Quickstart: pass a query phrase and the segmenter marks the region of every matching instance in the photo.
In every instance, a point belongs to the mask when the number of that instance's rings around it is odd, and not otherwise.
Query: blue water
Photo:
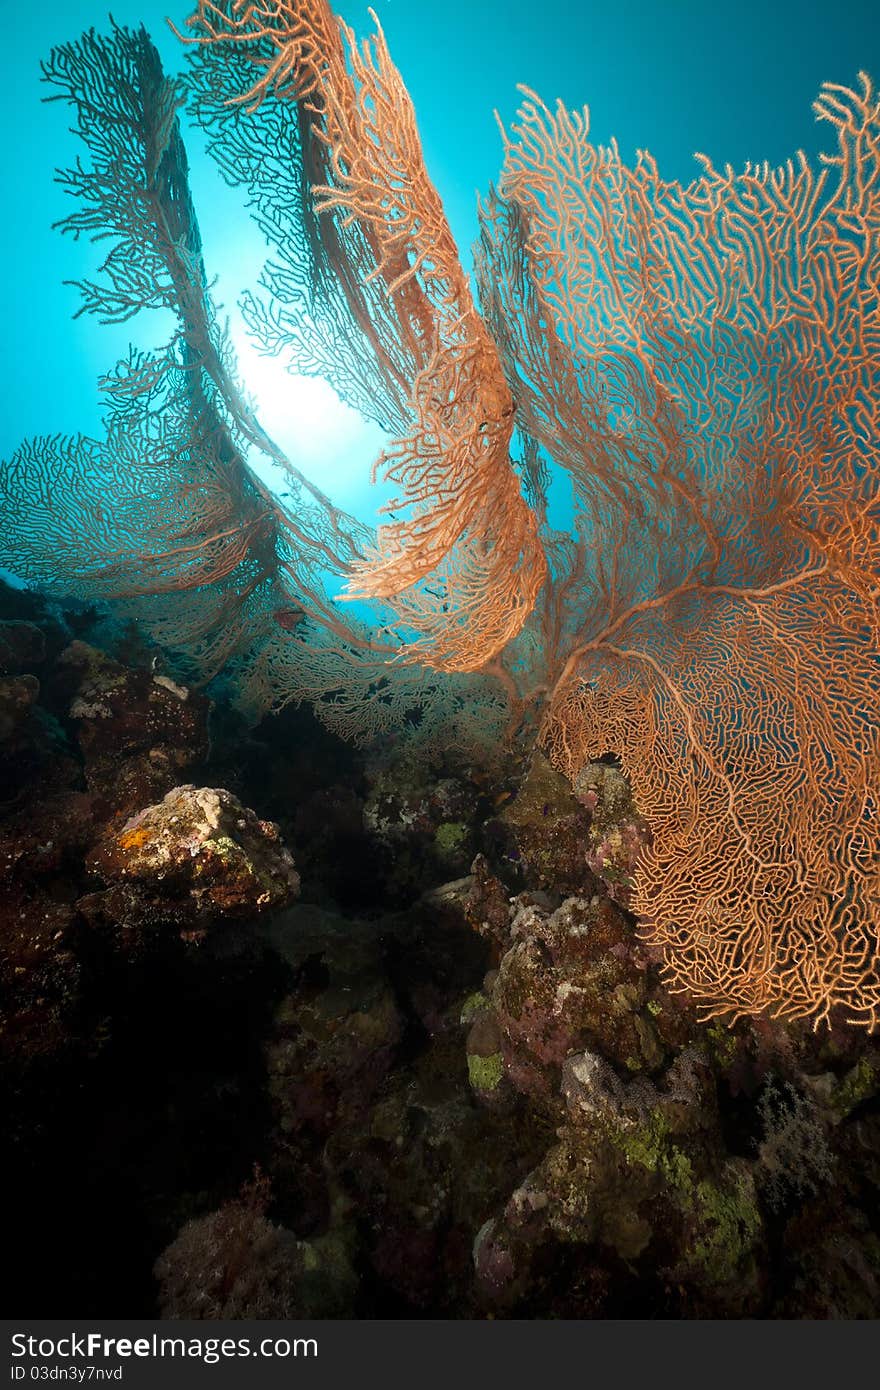
[[[695,172],[694,149],[739,168],[748,158],[780,162],[799,146],[813,154],[824,142],[809,107],[824,79],[852,85],[860,67],[880,78],[880,28],[875,0],[843,0],[830,12],[827,4],[743,0],[726,7],[686,0],[620,0],[614,5],[557,0],[447,0],[446,5],[375,0],[392,52],[415,102],[428,167],[437,185],[466,264],[476,232],[476,197],[498,173],[502,148],[492,109],[510,122],[518,105],[517,82],[526,83],[551,103],[559,95],[571,106],[590,103],[595,141],[617,137],[624,159],[648,146],[669,178],[686,180]],[[7,332],[4,336],[0,452],[5,458],[27,434],[65,432],[101,435],[101,401],[95,382],[134,341],[145,348],[163,342],[169,325],[157,315],[110,329],[85,316],[73,321],[78,292],[65,282],[92,273],[99,261],[98,249],[52,232],[51,223],[73,210],[72,202],[52,181],[53,166],[70,164],[79,153],[62,103],[43,105],[38,63],[53,45],[74,39],[90,25],[107,31],[104,0],[48,0],[15,14],[15,42],[4,45],[0,91],[4,127],[15,134],[0,150],[6,204],[16,212],[0,224]],[[292,420],[271,376],[252,367],[250,384],[265,424],[304,472],[311,472],[342,506],[372,520],[379,500],[367,487],[370,464],[383,443],[381,433],[321,394],[309,413]],[[266,249],[242,209],[240,194],[226,187],[206,154],[201,133],[187,128],[193,192],[204,241],[206,264],[242,352],[246,382],[249,360],[236,300],[244,288],[255,285]],[[145,23],[171,72],[180,66],[180,44],[164,23],[166,14],[181,24],[189,9],[167,0],[118,0],[112,14],[119,24]],[[336,7],[364,35],[371,27],[365,4],[344,2]],[[564,521],[565,494],[556,492],[552,520]]]

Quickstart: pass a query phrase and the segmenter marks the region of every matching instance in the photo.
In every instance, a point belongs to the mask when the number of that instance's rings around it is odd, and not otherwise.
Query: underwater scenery
[[[8,1191],[3,1233],[15,1316],[161,1319],[874,1319],[880,1317],[880,31],[875,0],[718,7],[691,0],[507,0],[357,0],[121,0],[51,0],[16,18],[4,58],[6,322],[0,480],[0,1156]]]

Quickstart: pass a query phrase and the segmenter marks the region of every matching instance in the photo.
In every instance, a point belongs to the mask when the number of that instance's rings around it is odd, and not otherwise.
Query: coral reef
[[[380,31],[361,47],[324,0],[201,1],[189,25],[194,55],[186,83],[167,78],[148,34],[118,28],[51,51],[43,75],[74,109],[84,156],[60,180],[82,201],[62,226],[111,240],[96,281],[79,284],[85,307],[114,322],[160,307],[176,320],[165,348],[129,354],[106,379],[106,436],[28,439],[0,469],[16,572],[57,600],[0,589],[0,1091],[4,1169],[16,1201],[5,1233],[22,1309],[37,1295],[46,1314],[211,1317],[873,1318],[880,1312],[880,1087],[877,858],[878,546],[876,431],[878,108],[872,85],[825,87],[815,108],[837,141],[821,172],[800,161],[666,183],[651,159],[591,144],[587,112],[550,111],[530,92],[505,140],[502,179],[481,207],[475,297],[421,154],[412,105]],[[375,532],[338,508],[265,433],[241,387],[210,293],[177,112],[187,98],[228,181],[245,187],[275,257],[244,312],[267,348],[329,378],[393,439],[375,466],[398,493]],[[549,525],[550,480],[566,481],[569,530]],[[337,580],[371,605],[364,620],[334,602]]]
[[[80,202],[61,227],[111,241],[95,278],[78,283],[84,309],[117,323],[161,306],[175,321],[164,348],[131,352],[107,377],[106,436],[28,438],[0,468],[15,573],[62,596],[114,601],[117,616],[173,655],[175,674],[156,678],[169,694],[220,678],[249,719],[293,702],[363,749],[391,737],[412,748],[467,752],[537,741],[556,772],[581,783],[583,809],[597,811],[586,862],[663,950],[667,979],[699,999],[706,1018],[735,1013],[831,1021],[838,1011],[873,1030],[880,1008],[875,841],[878,676],[877,333],[878,104],[871,78],[823,86],[813,108],[831,138],[821,156],[717,170],[705,156],[693,181],[668,180],[644,150],[632,164],[590,139],[589,110],[550,109],[530,91],[504,138],[501,177],[480,205],[473,291],[422,153],[413,107],[380,28],[361,45],[325,0],[269,0],[261,7],[201,0],[186,26],[192,61],[185,81],[167,76],[145,29],[92,33],[51,50],[42,69],[57,98],[73,107],[82,157],[58,179]],[[245,317],[265,352],[328,380],[391,439],[372,469],[395,489],[376,529],[343,512],[266,433],[241,385],[209,286],[178,111],[187,103],[228,183],[240,187],[273,251],[259,291],[246,293]],[[565,860],[566,816],[539,765],[507,823],[514,855],[538,856],[542,882],[580,893],[583,859]],[[455,873],[470,849],[468,820],[454,808],[435,828],[432,855]],[[560,834],[525,843],[514,816],[543,795]],[[639,814],[600,830],[619,773],[634,789]],[[19,719],[29,697],[22,686],[6,691],[4,721]],[[334,601],[337,582],[368,603],[364,619]],[[569,498],[564,524],[550,523],[552,483]],[[84,720],[105,706],[85,699]]]
[[[204,695],[174,683],[169,677],[144,669],[128,669],[82,641],[75,641],[59,655],[55,671],[55,700],[63,700],[82,756],[86,786],[96,802],[96,814],[117,820],[132,815],[182,782],[189,770],[205,761],[208,753],[208,701]]]
[[[110,886],[104,891],[93,894],[79,906],[90,919],[96,915],[111,916],[128,927],[142,921],[169,921],[190,938],[206,931],[210,925],[229,917],[243,918],[286,903],[298,896],[301,880],[273,822],[261,821],[226,790],[183,786],[172,789],[159,804],[146,807],[100,841],[87,857],[86,868]]]
[[[88,621],[72,644],[58,612],[33,604],[7,644],[7,683],[21,682],[28,698],[0,744],[4,766],[22,773],[0,815],[0,1094],[7,1119],[4,1158],[21,1199],[8,1229],[25,1299],[38,1288],[43,1306],[182,1317],[868,1317],[877,1315],[880,1051],[866,1034],[838,1022],[822,1031],[765,1017],[701,1024],[686,993],[673,994],[626,904],[629,861],[644,830],[621,770],[607,760],[591,766],[570,790],[541,759],[513,760],[486,779],[473,765],[367,758],[357,766],[300,715],[243,734],[230,710],[158,682],[150,668],[126,665],[124,636],[111,656],[88,644]],[[57,1260],[50,1278],[35,1252],[86,1241],[96,1256],[74,1272]],[[55,1155],[72,1123],[83,1140],[60,1173]],[[264,818],[302,791],[282,830]],[[442,827],[459,826],[444,861]],[[365,869],[360,902],[350,874]]]
[[[514,796],[499,811],[496,822],[487,827],[493,852],[511,866],[509,876],[516,882],[529,881],[540,887],[572,892],[592,892],[595,880],[584,849],[591,820],[589,810],[582,806],[565,777],[553,769],[542,753],[537,749],[530,758],[525,775]]]
[[[386,877],[385,900],[403,902],[432,883],[440,883],[467,872],[476,848],[473,825],[479,792],[463,775],[451,776],[438,757],[433,764],[415,754],[397,756],[388,766],[377,765],[363,812],[365,825],[389,867]]]
[[[270,1222],[264,1214],[269,1199],[268,1184],[259,1178],[243,1188],[242,1194],[211,1213],[188,1222],[155,1262],[154,1273],[159,1289],[159,1316],[172,1319],[279,1319],[338,1316],[349,1315],[358,1284],[344,1241],[325,1237],[310,1242],[297,1240],[291,1232]]]

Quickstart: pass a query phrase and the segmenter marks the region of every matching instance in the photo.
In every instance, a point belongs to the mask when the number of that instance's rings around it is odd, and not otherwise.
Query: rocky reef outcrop
[[[94,643],[96,617],[17,597],[0,620],[0,1095],[5,1121],[3,1161],[18,1198],[7,1230],[22,1299],[51,1313],[185,1317],[699,1317],[872,1318],[880,1307],[880,1046],[837,1020],[818,1032],[769,1018],[700,1020],[688,997],[667,990],[662,963],[629,910],[639,855],[650,835],[614,758],[586,766],[571,786],[536,752],[499,759],[490,771],[435,754],[428,762],[380,749],[361,760],[296,710],[250,731],[222,701],[187,687],[129,633],[107,653]],[[73,1265],[47,1251],[91,1250]]]

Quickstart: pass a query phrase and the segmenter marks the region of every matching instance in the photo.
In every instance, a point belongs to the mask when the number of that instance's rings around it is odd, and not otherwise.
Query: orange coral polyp
[[[135,827],[128,831],[125,831],[119,835],[118,840],[119,846],[125,850],[140,849],[153,837],[150,829],[143,827]]]

